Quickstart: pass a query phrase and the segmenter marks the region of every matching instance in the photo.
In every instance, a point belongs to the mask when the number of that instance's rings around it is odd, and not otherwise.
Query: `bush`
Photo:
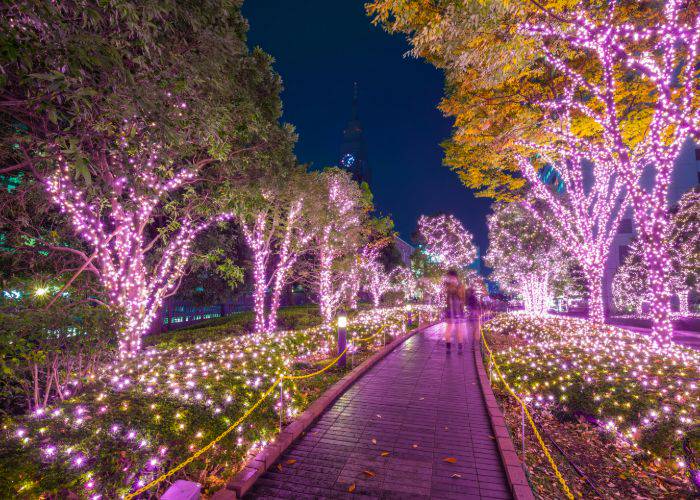
[[[27,498],[68,498],[71,492],[85,497],[97,492],[105,498],[118,498],[140,487],[200,449],[240,417],[283,372],[317,369],[335,355],[335,329],[322,327],[263,334],[240,335],[217,341],[163,345],[145,350],[137,357],[106,365],[97,380],[78,395],[47,409],[43,414],[9,420],[1,432],[0,449],[0,498],[12,498],[22,495]],[[238,470],[245,459],[255,453],[278,432],[278,390],[217,446],[171,478],[195,478],[210,492],[208,485],[218,485]],[[294,418],[345,372],[337,367],[310,379],[285,382],[285,418]],[[349,335],[363,338],[375,333],[384,324],[388,338],[404,332],[405,318],[403,309],[383,309],[358,313],[348,328]],[[295,308],[285,313],[293,321],[307,321],[316,311],[312,308]],[[374,341],[362,342],[357,356],[367,355],[382,345],[380,337]],[[171,341],[177,335],[188,340],[208,329],[167,333]],[[158,497],[169,484],[165,483],[149,492],[148,497]]]
[[[70,308],[36,309],[24,310],[10,314],[0,314],[0,364],[3,374],[0,384],[0,393],[5,413],[14,413],[43,407],[57,398],[62,400],[73,395],[104,361],[111,357],[116,349],[117,316],[106,308],[83,304]]]

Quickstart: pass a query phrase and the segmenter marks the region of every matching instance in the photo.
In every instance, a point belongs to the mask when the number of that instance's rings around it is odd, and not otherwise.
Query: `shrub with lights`
[[[619,444],[641,459],[669,461],[682,468],[687,466],[681,443],[687,434],[695,437],[691,446],[698,451],[700,442],[693,430],[700,422],[700,353],[675,345],[669,348],[657,347],[652,338],[623,329],[572,318],[538,317],[522,314],[501,314],[485,324],[484,331],[493,347],[496,359],[509,383],[531,408],[552,412],[556,415],[578,418],[598,427],[603,432],[616,438]]]

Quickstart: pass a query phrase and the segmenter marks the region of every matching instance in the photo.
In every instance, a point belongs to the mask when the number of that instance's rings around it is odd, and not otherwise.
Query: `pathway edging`
[[[517,454],[507,426],[490,384],[489,378],[484,367],[481,348],[481,331],[475,331],[473,337],[474,347],[473,351],[479,380],[493,430],[497,446],[511,491],[516,500],[534,500],[534,496],[523,468],[523,464]]]
[[[327,390],[306,409],[295,421],[290,424],[279,434],[274,442],[269,444],[247,463],[243,469],[221,490],[215,494],[216,498],[222,500],[234,500],[241,497],[247,493],[259,477],[263,475],[306,429],[355,382],[379,361],[410,337],[438,323],[432,322],[418,327],[397,338],[366,360]]]

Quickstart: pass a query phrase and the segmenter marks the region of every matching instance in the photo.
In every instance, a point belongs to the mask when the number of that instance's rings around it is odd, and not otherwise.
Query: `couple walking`
[[[462,354],[463,350],[464,333],[467,328],[473,327],[473,320],[478,319],[479,302],[477,296],[472,288],[466,288],[459,278],[456,271],[451,270],[447,272],[444,283],[446,295],[446,321],[445,334],[446,354],[450,354],[452,346],[452,338],[456,331],[458,350],[458,354]]]

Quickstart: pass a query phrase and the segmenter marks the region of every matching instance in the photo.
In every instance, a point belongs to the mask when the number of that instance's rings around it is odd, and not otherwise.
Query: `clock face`
[[[347,168],[351,167],[353,166],[355,162],[355,158],[352,154],[348,153],[343,156],[341,160],[341,164]]]

